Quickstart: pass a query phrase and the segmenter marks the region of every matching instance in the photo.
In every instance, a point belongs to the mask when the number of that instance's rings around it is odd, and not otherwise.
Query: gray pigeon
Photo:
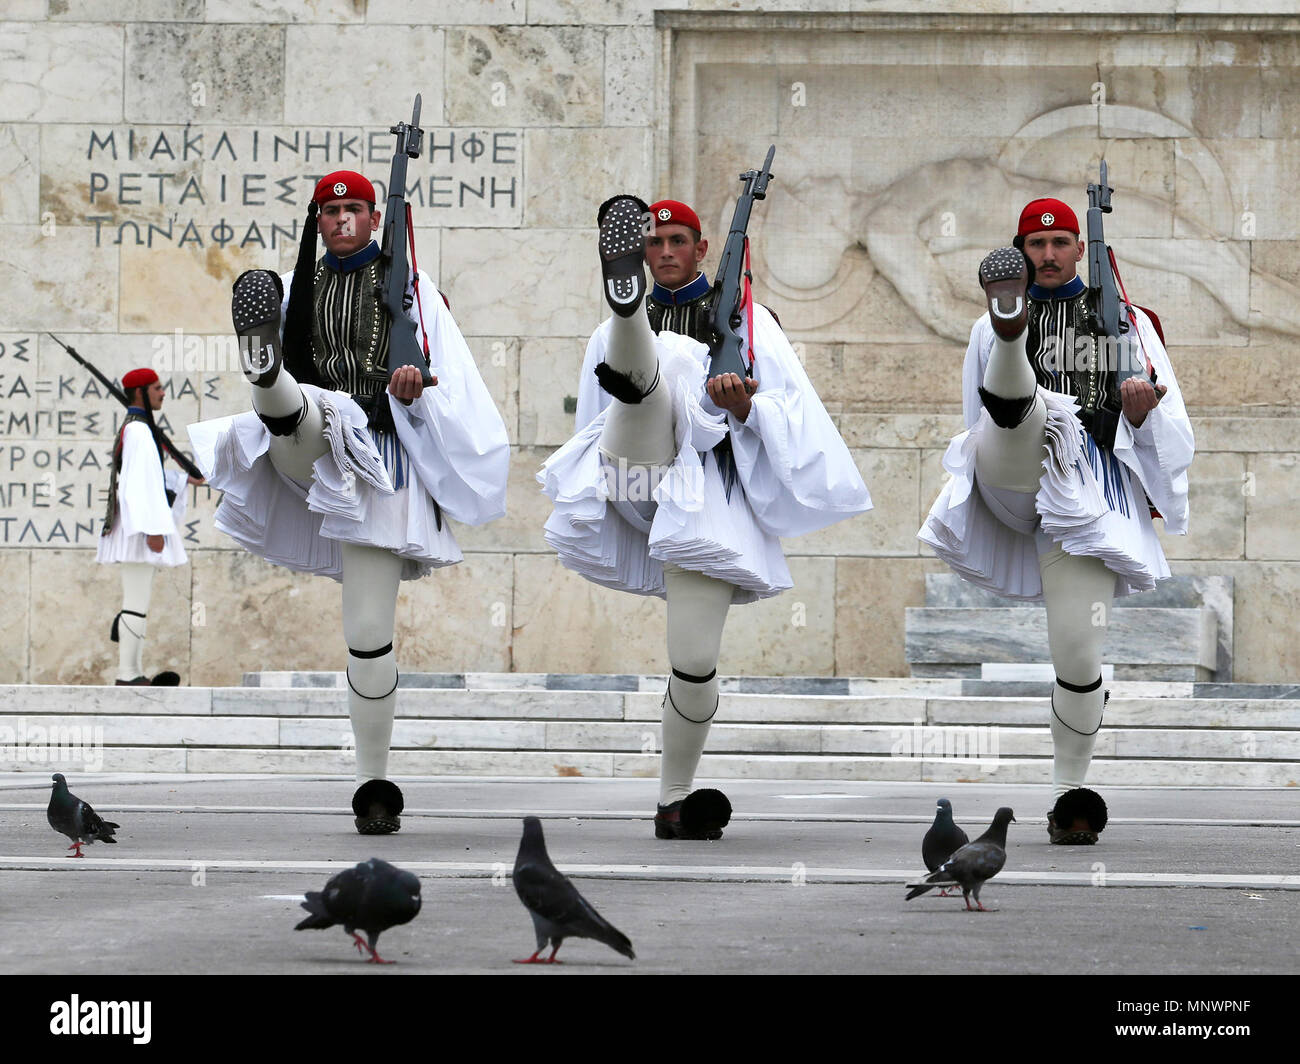
[[[592,938],[605,944],[630,959],[636,959],[630,940],[601,917],[566,877],[555,868],[547,854],[540,820],[534,816],[524,817],[524,830],[512,875],[512,881],[521,900],[532,916],[536,932],[537,950],[531,957],[514,963],[561,963],[554,959],[564,939],[570,937]],[[549,941],[553,947],[550,956],[543,960],[538,958]]]
[[[96,841],[115,844],[114,832],[120,825],[102,819],[89,804],[71,794],[63,774],[55,772],[53,779],[52,794],[47,810],[47,820],[54,830],[69,837],[74,842],[68,849],[74,851],[71,856],[79,858],[84,856],[80,848],[84,844],[91,844]]]
[[[967,910],[971,910],[970,895],[974,894],[979,911],[986,911],[980,902],[979,895],[983,883],[994,876],[1004,866],[1007,825],[1015,819],[1010,807],[998,808],[990,828],[974,842],[961,847],[947,861],[925,878],[924,882],[905,884],[910,890],[905,899],[910,900],[938,886],[956,884],[962,887]]]
[[[337,873],[328,881],[323,892],[308,892],[300,905],[311,914],[295,926],[295,930],[322,929],[341,924],[346,933],[351,934],[359,952],[370,951],[369,963],[396,963],[383,960],[376,952],[377,939],[384,930],[411,921],[421,909],[420,883],[415,875],[376,858]],[[356,932],[358,928],[366,932],[368,941],[364,943]]]
[[[969,841],[967,834],[953,822],[951,802],[945,798],[939,798],[937,804],[936,816],[932,825],[923,838],[922,847],[922,857],[928,872],[934,872],[954,853]],[[946,888],[941,891],[940,896],[949,896]]]

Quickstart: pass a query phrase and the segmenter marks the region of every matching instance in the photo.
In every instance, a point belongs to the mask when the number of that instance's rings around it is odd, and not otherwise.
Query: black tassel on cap
[[[314,200],[309,206],[292,280],[286,316],[282,348],[285,364],[296,381],[326,387],[326,383],[316,371],[312,350],[313,287],[316,264],[318,227],[317,223],[318,205]]]

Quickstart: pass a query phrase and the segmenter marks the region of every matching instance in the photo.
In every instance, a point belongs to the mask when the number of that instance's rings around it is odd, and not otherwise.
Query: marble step
[[[486,690],[652,692],[662,695],[667,683],[667,675],[623,674],[469,673],[403,673],[399,674],[399,688]],[[842,695],[892,694],[897,695],[961,694],[961,681],[949,678],[806,676],[720,676],[719,687],[723,693]],[[320,688],[346,690],[347,684],[343,671],[267,671],[243,674],[243,687],[260,688]]]
[[[1233,666],[1234,580],[1230,575],[1194,575],[1177,574],[1163,580],[1152,590],[1117,598],[1112,602],[1115,608],[1206,608],[1214,612],[1216,623],[1216,657],[1215,678],[1219,680],[1231,679]],[[975,607],[1033,608],[1036,604],[1028,601],[1008,599],[974,585],[952,572],[925,574],[925,606],[930,607]]]
[[[1051,759],[1002,757],[982,763],[963,759],[866,755],[704,754],[698,774],[701,779],[834,780],[1050,784]],[[390,757],[389,770],[392,777],[463,776],[529,777],[641,777],[651,781],[658,776],[659,758],[652,754],[600,752],[397,750]],[[87,763],[82,771],[132,773],[239,773],[333,775],[351,780],[356,764],[350,751],[265,748],[107,748],[102,749],[98,763]],[[1300,768],[1295,762],[1134,759],[1098,757],[1090,768],[1089,783],[1094,786],[1226,786],[1276,788],[1300,786]],[[50,766],[0,761],[0,771],[48,771]]]
[[[977,678],[776,676],[772,677],[719,677],[721,692],[746,693],[865,696],[870,695],[937,696],[1019,696],[1048,697],[1052,685],[1048,682],[985,678],[976,673]],[[402,673],[398,687],[479,690],[606,691],[663,693],[665,676],[628,674]],[[1152,697],[1245,699],[1266,698],[1300,699],[1300,684],[1266,684],[1126,679],[1122,677],[1106,682],[1114,697]],[[346,688],[343,672],[280,671],[243,674],[243,686],[261,688]]]
[[[0,687],[0,726],[14,727],[15,719],[101,719],[107,729],[115,718],[157,718],[173,722],[221,718],[305,719],[321,717],[347,729],[347,692],[333,688],[129,688],[12,685]],[[854,697],[731,693],[721,695],[719,723],[869,725],[955,724],[1041,727],[1051,711],[1046,697],[1000,697],[863,695]],[[413,689],[398,691],[396,718],[400,720],[444,720],[454,722],[636,721],[654,724],[662,718],[661,692],[521,691]],[[1300,699],[1276,698],[1217,699],[1156,696],[1152,697],[1112,697],[1106,712],[1106,727],[1237,729],[1300,729]]]
[[[975,607],[908,607],[905,612],[905,661],[932,677],[942,669],[957,665],[959,673],[985,662],[1049,661],[1045,610],[1040,607],[979,608]],[[1217,660],[1217,620],[1208,608],[1125,608],[1110,612],[1102,660],[1115,665],[1115,676],[1129,679],[1134,668],[1148,669],[1155,678],[1205,681],[1213,678]]]
[[[0,718],[0,748],[38,746],[166,747],[346,749],[352,746],[352,729],[345,718],[48,715],[40,717]],[[932,724],[906,725],[738,723],[722,719],[710,730],[709,750],[716,753],[940,755],[946,757],[1052,756],[1051,736],[1047,726]],[[655,752],[661,748],[658,722],[608,721],[521,721],[399,718],[394,722],[392,749]],[[1300,729],[1227,729],[1133,728],[1106,725],[1097,737],[1096,756],[1232,760],[1238,758],[1300,762]]]

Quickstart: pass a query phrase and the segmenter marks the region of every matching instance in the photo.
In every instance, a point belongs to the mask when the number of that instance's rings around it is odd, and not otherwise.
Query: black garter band
[[[293,435],[306,414],[306,402],[299,411],[293,414],[281,416],[270,416],[258,412],[258,416],[272,436],[285,437]]]
[[[986,390],[983,386],[978,386],[978,393],[994,424],[1001,428],[1014,428],[1026,420],[1033,408],[1035,395],[1019,398],[1009,399],[998,396]]]
[[[1090,693],[1098,689],[1102,684],[1103,680],[1100,675],[1094,683],[1084,686],[1074,685],[1062,680],[1057,675],[1056,682],[1065,689],[1077,693]],[[1060,718],[1055,709],[1053,696],[1051,706],[1052,714],[1060,724],[1076,734],[1084,736],[1095,735],[1099,730],[1101,722],[1100,718],[1096,728],[1091,732],[1082,732],[1076,729]],[[1109,698],[1109,692],[1106,692],[1103,702],[1103,715]]]
[[[357,690],[350,680],[350,670],[345,670],[345,675],[350,690],[362,698],[368,700],[381,700],[392,694],[397,688],[400,681],[400,673],[395,672],[395,678],[393,687],[383,695],[377,696],[368,696]],[[393,646],[391,642],[376,650],[368,651],[356,651],[349,647],[349,654],[360,659],[374,659],[382,656],[392,651]]]
[[[698,684],[706,683],[713,679],[716,675],[716,668],[711,670],[709,674],[701,676],[692,675],[684,672],[674,667],[672,670],[672,675],[683,681]]]
[[[640,403],[656,389],[660,379],[660,373],[657,365],[655,379],[646,391],[642,392],[630,376],[614,369],[606,362],[601,362],[594,369],[600,387],[614,398],[622,402],[633,405]]]

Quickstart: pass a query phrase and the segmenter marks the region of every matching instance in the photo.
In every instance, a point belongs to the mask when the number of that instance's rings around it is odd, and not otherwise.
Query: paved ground
[[[594,942],[573,939],[562,948],[560,973],[1297,973],[1295,928],[1300,925],[1300,799],[1294,791],[1116,789],[1107,792],[1114,820],[1096,848],[1050,847],[1045,831],[1046,788],[1017,786],[728,781],[737,814],[720,843],[656,842],[646,814],[655,789],[648,780],[402,780],[408,806],[400,835],[377,839],[357,836],[349,818],[350,781],[313,778],[81,777],[72,789],[122,825],[117,846],[93,845],[76,861],[44,821],[49,783],[33,773],[0,776],[0,971],[10,973],[354,973],[366,969],[341,930],[293,933],[300,897],[340,868],[378,854],[422,878],[423,911],[413,923],[385,933],[380,952],[400,962],[383,973],[537,973],[508,963],[533,951],[532,927],[508,880],[524,813],[542,815],[551,856],[601,912],[634,940],[635,963]],[[1005,871],[983,891],[989,914],[966,913],[960,900],[927,895],[906,903],[901,884],[919,868],[919,843],[940,793],[952,799],[958,820],[974,838],[1002,803],[1016,808]],[[67,913],[94,905],[97,920],[70,920]]]

